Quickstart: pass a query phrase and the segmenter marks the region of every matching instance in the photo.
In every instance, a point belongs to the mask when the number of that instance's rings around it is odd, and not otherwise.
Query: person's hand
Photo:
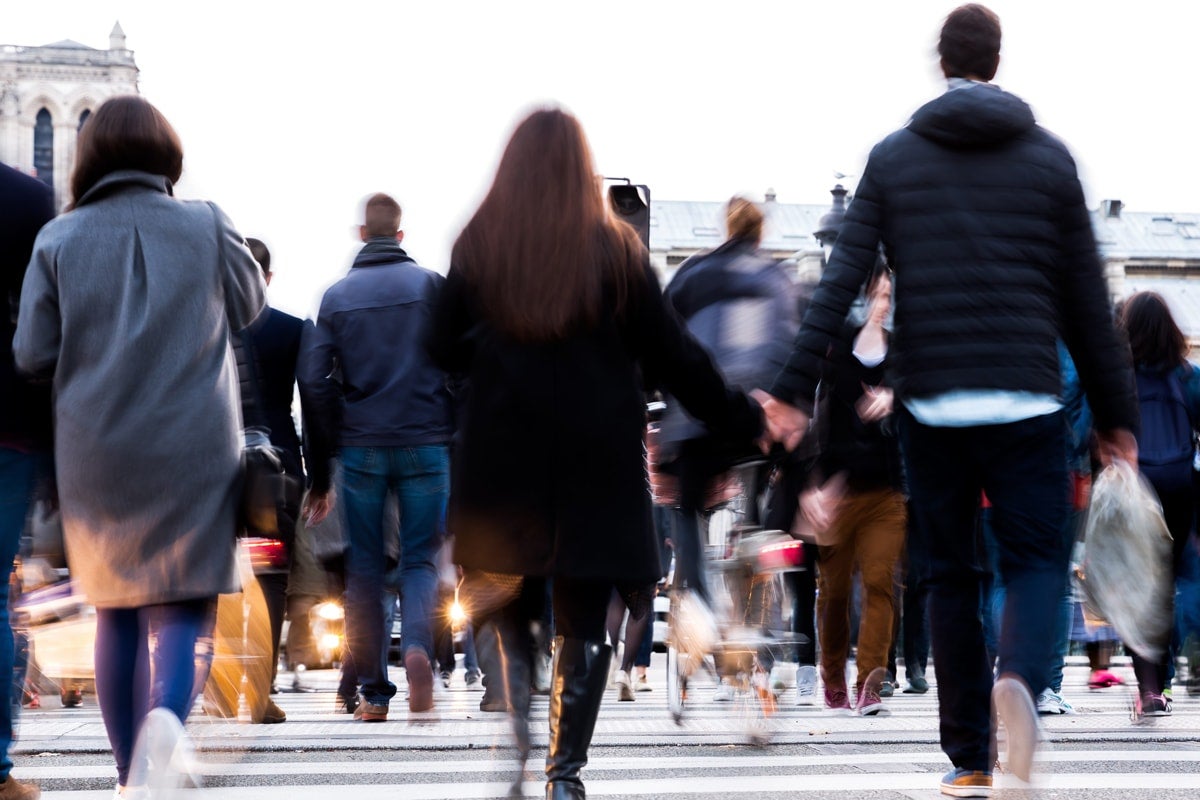
[[[331,492],[320,494],[310,493],[305,500],[304,509],[306,524],[311,525],[317,525],[324,521],[335,506],[335,495]]]
[[[818,544],[826,545],[834,543],[829,541],[828,532],[836,519],[841,502],[845,494],[846,482],[845,473],[838,473],[818,487],[810,487],[802,492],[799,499],[799,509],[805,521],[811,529],[813,540]]]
[[[764,391],[755,388],[750,394],[762,407],[766,424],[766,436],[769,441],[778,442],[788,451],[794,450],[799,444],[808,429],[810,419],[808,415],[792,405],[780,401]]]
[[[877,421],[891,414],[893,406],[893,392],[890,388],[870,386],[864,383],[863,385],[864,393],[855,404],[856,411],[860,419],[865,423]]]
[[[1126,429],[1115,429],[1107,431],[1097,431],[1098,449],[1098,455],[1102,465],[1107,466],[1117,460],[1124,461],[1136,469],[1138,462],[1138,448],[1136,440],[1132,432]]]

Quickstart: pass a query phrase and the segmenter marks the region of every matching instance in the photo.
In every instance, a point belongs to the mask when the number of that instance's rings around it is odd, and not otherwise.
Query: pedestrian
[[[19,376],[15,370],[12,347],[15,325],[12,313],[0,314],[4,345],[0,355],[0,486],[4,486],[0,501],[0,558],[6,588],[12,579],[14,562],[37,485],[52,477],[51,451],[50,396],[48,386],[35,387]],[[3,283],[5,309],[17,309],[33,245],[40,228],[55,216],[54,192],[49,185],[0,163],[0,265],[0,279]],[[0,680],[0,800],[30,800],[40,795],[38,788],[11,777],[13,764],[9,755],[14,733],[14,710],[20,707],[21,698],[12,695],[21,689],[10,680]],[[0,591],[0,676],[13,675],[15,655],[9,605],[10,591]]]
[[[821,364],[882,245],[895,276],[895,326],[889,349],[910,508],[928,565],[931,637],[938,684],[941,743],[954,768],[941,780],[943,794],[986,797],[991,792],[993,761],[992,704],[1006,730],[1008,769],[1027,781],[1039,732],[1032,693],[1047,685],[1070,549],[1070,488],[1056,340],[1061,335],[1073,356],[1095,418],[1101,460],[1136,460],[1137,411],[1131,369],[1113,325],[1108,292],[1074,162],[1062,143],[1037,125],[1028,104],[990,83],[999,65],[1001,28],[995,13],[971,3],[949,13],[937,44],[948,91],[919,109],[907,126],[884,139],[872,151],[789,362],[764,401],[772,437],[793,445],[803,436]],[[996,681],[987,662],[979,610],[983,572],[973,533],[981,491],[993,505],[1001,573],[1007,588]]]
[[[171,189],[181,176],[183,155],[178,135],[157,109],[139,96],[121,96],[104,102],[80,129],[70,211],[46,226],[38,237],[23,290],[14,350],[18,369],[52,381],[58,492],[67,553],[73,578],[97,610],[95,677],[101,711],[117,765],[120,797],[164,790],[177,777],[169,773],[187,742],[181,727],[194,700],[196,639],[210,635],[217,594],[239,591],[234,549],[242,446],[236,375],[230,352],[230,333],[246,328],[264,308],[264,281],[242,237],[215,204],[175,200]]]
[[[622,626],[624,629],[624,645],[618,671],[613,682],[620,701],[633,702],[636,687],[632,676],[637,658],[653,618],[653,599],[656,593],[656,584],[650,583],[635,590],[621,593],[614,590],[608,607],[606,624],[607,634],[610,646],[615,654],[621,639]],[[640,673],[643,684],[645,684],[645,666]]]
[[[433,619],[437,594],[437,564],[448,485],[448,445],[454,428],[445,374],[432,362],[425,349],[432,311],[445,279],[418,264],[402,249],[401,206],[391,197],[380,192],[367,199],[359,235],[364,243],[347,275],[325,292],[315,326],[305,331],[297,373],[309,420],[312,486],[306,502],[312,522],[321,522],[333,506],[329,466],[335,450],[343,473],[339,493],[343,528],[348,542],[345,564],[347,642],[361,686],[355,717],[365,722],[386,721],[396,686],[388,680],[383,599],[388,539],[396,535],[395,523],[385,525],[388,498],[399,502],[402,657],[408,684],[410,713],[433,709]]]
[[[665,290],[670,303],[685,322],[690,332],[705,346],[726,379],[747,389],[766,388],[784,361],[798,325],[794,287],[782,263],[759,252],[766,220],[762,209],[747,198],[735,195],[725,204],[726,241],[712,251],[692,257],[680,266]],[[713,602],[705,574],[700,517],[714,505],[709,498],[714,481],[729,470],[738,459],[752,453],[746,441],[731,441],[710,431],[670,397],[658,436],[659,459],[678,475],[679,514],[673,527],[676,559],[676,584],[691,590],[711,606]]]
[[[905,498],[901,490],[900,458],[892,424],[892,393],[884,378],[888,352],[892,284],[885,266],[879,265],[867,285],[867,318],[863,323],[848,322],[843,333],[835,339],[821,379],[828,394],[826,444],[800,501],[801,511],[817,534],[821,565],[818,581],[817,607],[822,681],[826,708],[872,716],[885,711],[880,692],[888,676],[887,660],[897,608],[893,582],[904,546],[907,517]],[[846,668],[850,647],[850,610],[855,573],[861,577],[862,597],[856,654],[857,675],[852,696],[847,691]]]
[[[1139,292],[1124,300],[1118,320],[1129,342],[1136,374],[1138,400],[1142,417],[1138,440],[1139,471],[1150,481],[1162,505],[1163,516],[1173,541],[1171,570],[1172,582],[1187,574],[1187,550],[1194,546],[1195,494],[1193,487],[1192,462],[1195,451],[1196,432],[1200,424],[1200,369],[1186,360],[1188,345],[1163,298],[1154,292]],[[1133,650],[1131,656],[1139,690],[1134,713],[1140,717],[1170,715],[1171,702],[1164,692],[1168,685],[1168,671],[1172,648],[1166,647],[1160,659],[1150,660]],[[1168,601],[1174,606],[1173,588]]]
[[[300,442],[292,412],[296,382],[296,368],[304,321],[269,305],[264,313],[233,340],[239,371],[243,424],[265,426],[271,443],[280,453],[284,470],[302,484],[304,480]],[[279,515],[278,539],[288,555],[287,565],[255,574],[256,587],[246,587],[247,601],[220,602],[219,611],[228,605],[235,618],[230,620],[234,632],[231,641],[249,642],[240,633],[243,629],[241,610],[248,606],[252,615],[264,615],[248,621],[247,631],[261,630],[268,634],[261,653],[237,653],[254,656],[261,663],[251,664],[243,658],[233,658],[225,680],[219,687],[210,681],[206,696],[214,701],[206,707],[220,715],[236,717],[238,691],[243,671],[246,677],[245,691],[252,723],[276,724],[286,721],[286,714],[270,697],[277,669],[291,566],[296,548],[296,524],[301,512],[297,506]],[[261,239],[247,237],[246,244],[261,269],[268,288],[273,279],[270,250]]]
[[[581,774],[607,680],[611,649],[604,643],[606,611],[612,591],[653,584],[661,575],[644,460],[646,375],[658,380],[710,427],[750,441],[761,433],[760,411],[742,393],[727,389],[705,352],[683,329],[665,305],[645,249],[632,228],[612,217],[599,189],[590,150],[578,120],[559,109],[535,110],[518,125],[502,156],[493,185],[456,242],[430,345],[441,366],[466,378],[466,396],[457,444],[448,524],[455,534],[455,559],[467,572],[485,575],[518,603],[524,576],[552,577],[555,640],[546,795],[555,800],[585,797]]]

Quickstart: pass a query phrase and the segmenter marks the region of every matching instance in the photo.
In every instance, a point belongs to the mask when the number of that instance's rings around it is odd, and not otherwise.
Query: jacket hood
[[[958,149],[987,148],[1002,144],[1034,128],[1036,124],[1032,110],[1025,102],[993,85],[980,83],[948,91],[920,108],[909,123],[909,129],[923,137],[944,146]]]
[[[162,192],[169,195],[173,195],[173,185],[167,177],[136,170],[118,170],[106,174],[101,178],[76,201],[76,207],[84,205],[112,192],[120,188],[131,186],[140,186]]]

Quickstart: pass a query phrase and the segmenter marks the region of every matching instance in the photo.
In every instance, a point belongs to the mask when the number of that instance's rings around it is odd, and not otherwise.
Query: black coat
[[[234,342],[238,368],[244,426],[264,425],[270,430],[270,443],[288,453],[287,469],[292,474],[303,475],[300,442],[292,412],[296,381],[297,364],[305,322],[277,309],[268,307],[245,331],[251,338],[255,359],[255,370],[258,380],[258,388],[251,385],[251,373],[245,361],[248,355],[241,346],[241,336],[236,336]]]
[[[709,358],[665,303],[652,270],[630,287],[627,305],[620,317],[608,311],[595,326],[548,343],[519,343],[488,324],[463,274],[452,266],[435,315],[430,351],[447,372],[464,377],[468,386],[452,457],[448,529],[455,537],[455,560],[466,567],[520,575],[562,575],[587,579],[653,582],[661,576],[657,543],[653,530],[643,440],[646,424],[642,371],[656,376],[693,414],[714,429],[751,440],[761,433],[761,412],[744,394],[727,389]]]
[[[811,402],[823,359],[874,264],[881,240],[895,275],[894,327],[889,356],[892,382],[898,400],[936,396],[956,389],[1018,391],[1055,396],[1062,390],[1056,340],[1063,339],[1071,351],[1100,429],[1136,429],[1137,415],[1131,367],[1113,326],[1106,284],[1074,162],[1062,142],[1036,125],[1030,108],[1016,97],[986,83],[949,91],[920,109],[907,127],[890,135],[873,149],[789,361],[770,393],[804,405]]]
[[[37,233],[54,215],[54,197],[52,188],[36,179],[0,163],[0,278],[3,294],[3,305],[0,312],[0,445],[24,449],[49,449],[51,422],[50,384],[33,388],[16,374],[12,347],[16,315],[25,274]]]

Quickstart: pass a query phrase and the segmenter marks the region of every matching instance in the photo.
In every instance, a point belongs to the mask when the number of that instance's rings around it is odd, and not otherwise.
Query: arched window
[[[54,185],[53,163],[54,151],[54,136],[52,120],[50,113],[45,107],[37,112],[34,133],[34,169],[37,177],[50,186]]]
[[[92,113],[90,109],[86,109],[80,114],[79,121],[77,131],[81,129],[88,119]]]

